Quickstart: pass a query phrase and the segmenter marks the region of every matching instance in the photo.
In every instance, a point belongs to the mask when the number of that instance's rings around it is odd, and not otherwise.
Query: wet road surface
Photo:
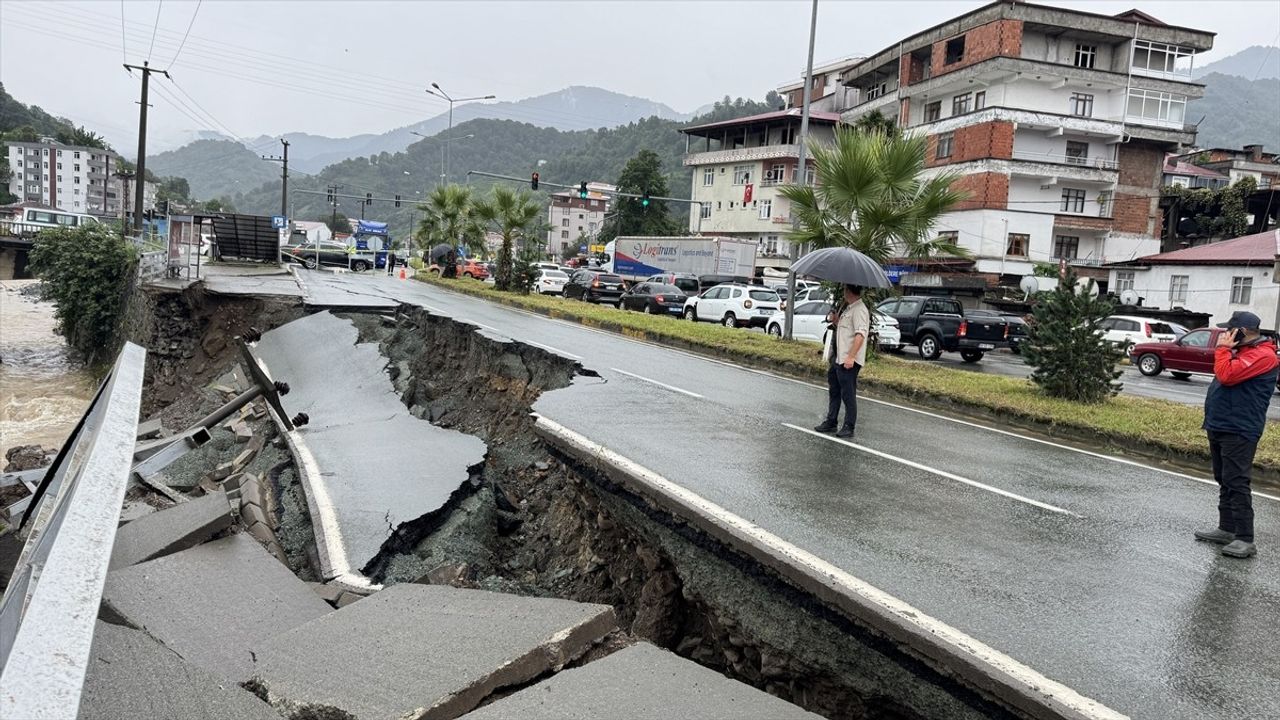
[[[568,356],[602,374],[541,397],[535,410],[951,625],[1061,683],[1136,718],[1272,718],[1280,704],[1280,653],[1280,571],[1268,550],[1280,536],[1280,496],[1255,497],[1260,556],[1250,561],[1230,560],[1191,539],[1191,532],[1215,521],[1216,490],[1207,480],[885,403],[862,400],[857,438],[851,444],[808,432],[825,409],[825,389],[448,293],[419,283],[367,277],[320,278],[328,297],[350,291],[411,302]]]

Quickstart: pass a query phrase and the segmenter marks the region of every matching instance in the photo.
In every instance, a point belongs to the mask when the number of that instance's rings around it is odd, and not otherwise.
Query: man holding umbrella
[[[861,287],[845,284],[843,292],[844,308],[837,314],[834,309],[827,319],[829,323],[834,323],[834,333],[828,333],[827,342],[832,343],[827,377],[829,398],[828,410],[825,420],[814,429],[820,432],[831,432],[841,428],[835,433],[837,438],[850,438],[854,435],[857,418],[856,390],[858,375],[865,362],[867,340],[870,332],[870,312],[861,300]],[[845,421],[842,427],[838,425],[838,414],[842,403],[845,410]]]

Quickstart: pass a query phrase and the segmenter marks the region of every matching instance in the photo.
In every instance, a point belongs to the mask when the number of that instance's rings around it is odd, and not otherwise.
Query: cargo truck
[[[632,237],[622,236],[606,244],[604,271],[622,276],[629,283],[661,274],[691,274],[699,277],[704,286],[721,282],[736,282],[749,283],[753,279],[757,243],[726,237]]]

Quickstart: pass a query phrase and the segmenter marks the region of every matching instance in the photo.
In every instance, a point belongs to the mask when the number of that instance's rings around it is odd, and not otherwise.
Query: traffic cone
[[[406,272],[405,270],[402,266],[399,271],[399,279],[401,280],[405,280],[406,278]]]

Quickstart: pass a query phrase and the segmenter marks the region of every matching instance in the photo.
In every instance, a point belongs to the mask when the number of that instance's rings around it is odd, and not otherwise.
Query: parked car
[[[321,241],[318,248],[319,265],[326,266],[348,268],[356,272],[362,272],[375,266],[373,254],[351,252],[350,247],[340,242]],[[309,242],[285,246],[281,251],[283,259],[298,263],[309,269],[315,269],[317,265],[317,242]]]
[[[793,314],[792,336],[794,339],[821,342],[827,329],[826,316],[830,313],[832,306],[829,302],[819,301],[813,301],[796,305]],[[766,324],[766,332],[776,337],[782,337],[785,329],[785,315],[782,311],[772,314]]]
[[[674,285],[645,281],[637,283],[623,294],[619,302],[619,307],[624,310],[637,310],[654,314],[681,315],[687,295],[682,289]]]
[[[589,302],[605,302],[616,305],[623,293],[623,280],[620,275],[605,273],[599,270],[579,269],[571,275],[563,290],[564,296],[569,299],[578,299]]]
[[[1150,318],[1138,316],[1113,315],[1101,322],[1102,338],[1123,349],[1128,354],[1131,348],[1138,343],[1151,342],[1172,342],[1178,338],[1168,323]]]
[[[768,319],[779,309],[780,299],[775,291],[762,287],[735,283],[718,285],[705,291],[701,295],[685,300],[683,316],[688,320],[718,322],[728,327],[764,327]]]
[[[1015,314],[989,310],[979,309],[975,310],[968,310],[964,312],[966,319],[979,319],[996,318],[1001,319],[1008,324],[1008,346],[1014,354],[1020,354],[1022,344],[1027,341],[1029,325],[1021,317]]]
[[[464,260],[459,260],[457,270],[458,276],[484,280],[490,276],[490,270],[486,264],[472,259],[466,259]]]
[[[1187,327],[1180,324],[1170,322],[1167,323],[1174,333],[1177,338],[1180,338],[1190,332],[1190,328]]]
[[[976,318],[971,321],[966,319],[961,304],[952,298],[923,296],[906,296],[881,302],[876,308],[879,313],[894,318],[898,323],[903,344],[916,344],[921,359],[936,360],[944,351],[959,352],[965,362],[979,362],[987,351],[1008,346],[1008,324],[1001,318]]]
[[[558,270],[561,268],[558,264],[550,262],[537,262],[533,264],[533,267],[539,270]]]
[[[565,273],[558,269],[544,269],[540,270],[539,274],[534,286],[536,291],[541,294],[554,294],[559,295],[563,294],[565,285],[569,280],[569,276]]]
[[[795,301],[798,304],[810,301],[814,301],[831,302],[830,294],[828,290],[817,284],[813,284],[808,287],[801,289],[797,289]],[[780,293],[783,298],[780,308],[785,310],[787,305],[790,300]]]
[[[872,332],[879,348],[894,351],[899,350],[902,346],[901,332],[898,322],[895,318],[877,312],[872,314]]]
[[[688,297],[696,296],[701,292],[700,284],[697,276],[691,273],[667,273],[651,276],[646,278],[645,282],[656,283],[675,286]]]
[[[1189,332],[1174,341],[1137,343],[1132,346],[1129,355],[1133,363],[1144,376],[1156,376],[1168,369],[1173,377],[1185,380],[1193,374],[1213,375],[1215,349],[1219,338],[1227,330],[1219,328],[1200,328]]]

